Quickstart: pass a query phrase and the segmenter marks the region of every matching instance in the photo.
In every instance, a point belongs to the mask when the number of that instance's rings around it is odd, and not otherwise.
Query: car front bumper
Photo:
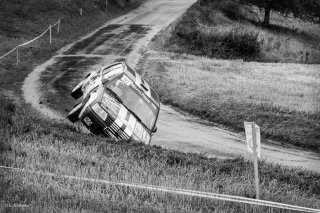
[[[108,114],[106,119],[105,121],[100,118],[94,111],[90,105],[85,109],[85,110],[81,117],[80,118],[81,122],[93,133],[95,134],[102,135],[105,137],[112,138],[119,140],[127,140],[131,138],[118,126],[115,124],[114,119],[113,120],[109,114]]]

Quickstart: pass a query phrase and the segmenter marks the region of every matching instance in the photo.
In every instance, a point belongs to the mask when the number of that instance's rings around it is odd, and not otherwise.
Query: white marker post
[[[19,64],[19,48],[17,48],[16,56],[17,62],[17,67]]]
[[[57,32],[59,35],[60,29],[60,25],[61,19],[59,19],[57,28]]]
[[[253,122],[244,122],[246,137],[247,147],[249,152],[252,153],[253,153],[254,161],[255,184],[256,188],[256,199],[260,199],[259,192],[259,185],[258,166],[258,157],[260,160],[260,129],[258,125],[257,125]]]
[[[52,27],[50,23],[49,29],[49,33],[50,37],[49,35],[49,41],[51,45],[52,42]]]

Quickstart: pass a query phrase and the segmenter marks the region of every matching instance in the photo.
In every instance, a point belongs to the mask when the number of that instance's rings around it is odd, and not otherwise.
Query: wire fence
[[[16,62],[18,66],[19,64],[19,48],[20,48],[29,44],[39,39],[44,36],[48,31],[49,33],[49,42],[51,45],[52,41],[52,28],[56,26],[57,26],[57,31],[58,35],[60,31],[60,26],[61,20],[60,18],[56,23],[51,25],[51,23],[49,26],[44,32],[35,38],[31,40],[17,46],[8,52],[1,56],[0,55],[0,60],[4,58],[12,53],[16,51]]]
[[[221,194],[206,192],[183,189],[151,185],[141,184],[137,184],[124,182],[112,181],[97,179],[75,176],[51,173],[49,172],[33,171],[25,169],[12,167],[0,166],[0,169],[33,174],[46,176],[66,179],[80,181],[92,182],[110,185],[114,185],[123,187],[127,187],[141,189],[168,193],[203,198],[239,203],[259,206],[276,208],[286,210],[291,210],[301,212],[316,213],[320,213],[320,209],[315,209],[298,206],[268,201],[255,199],[236,196]]]

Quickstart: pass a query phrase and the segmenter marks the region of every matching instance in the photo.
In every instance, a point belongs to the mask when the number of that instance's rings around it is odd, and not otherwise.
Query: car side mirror
[[[153,133],[157,132],[157,126],[154,126],[152,130],[152,134]]]

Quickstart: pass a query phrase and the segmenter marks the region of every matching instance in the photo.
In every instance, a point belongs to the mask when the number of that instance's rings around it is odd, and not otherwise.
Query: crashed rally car
[[[156,122],[159,114],[160,106],[158,95],[140,75],[126,64],[121,62],[104,67],[97,71],[92,72],[85,77],[71,92],[71,96],[76,99],[83,97],[81,102],[75,105],[69,113],[67,117],[71,122],[75,122],[79,120],[93,133],[117,139],[133,139],[144,143],[149,144],[153,133],[157,131]]]

